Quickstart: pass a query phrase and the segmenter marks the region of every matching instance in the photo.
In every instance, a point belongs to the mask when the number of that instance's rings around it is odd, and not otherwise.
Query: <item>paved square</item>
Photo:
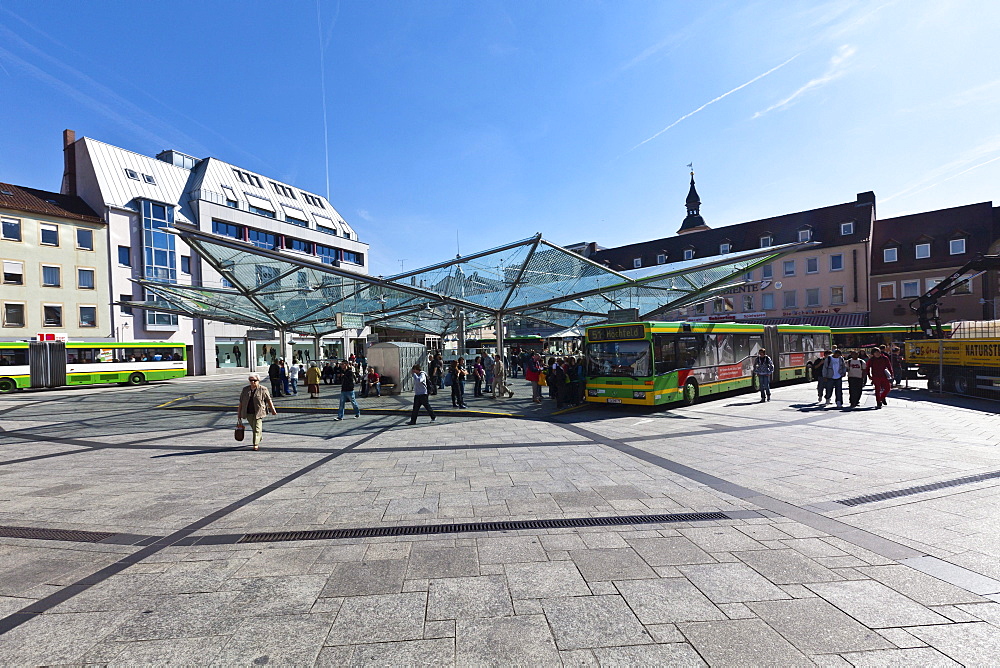
[[[554,415],[551,404],[533,405],[521,380],[514,400],[470,399],[470,411],[443,411],[437,422],[406,427],[406,397],[362,401],[363,419],[334,422],[329,397],[281,399],[258,453],[232,442],[232,405],[242,383],[238,378],[191,378],[133,388],[112,387],[19,393],[0,398],[0,661],[5,665],[95,664],[340,665],[985,665],[996,661],[1000,638],[1000,477],[928,490],[911,488],[1000,470],[1000,407],[982,401],[934,398],[922,389],[895,391],[887,409],[874,413],[869,389],[859,411],[823,410],[810,386],[779,386],[765,406],[737,395],[656,412],[593,407]],[[892,491],[889,499],[840,502]]]

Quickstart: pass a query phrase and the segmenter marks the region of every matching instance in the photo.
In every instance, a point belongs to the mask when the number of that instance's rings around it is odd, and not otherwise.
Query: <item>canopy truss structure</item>
[[[713,299],[745,282],[743,274],[815,242],[796,243],[621,272],[617,272],[549,242],[538,235],[500,247],[387,277],[362,275],[329,264],[268,249],[178,223],[169,230],[181,237],[202,259],[225,279],[226,287],[189,286],[144,279],[132,279],[146,290],[147,301],[120,304],[192,317],[320,337],[343,329],[364,326],[384,326],[443,336],[459,332],[466,316],[494,319],[501,327],[504,317],[530,319],[561,328],[580,327],[607,321],[609,309],[637,309],[641,319],[652,319],[664,312]]]

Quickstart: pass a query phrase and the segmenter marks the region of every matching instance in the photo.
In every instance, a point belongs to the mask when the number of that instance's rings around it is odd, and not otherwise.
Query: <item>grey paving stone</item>
[[[858,567],[859,571],[916,601],[925,605],[944,605],[982,602],[986,600],[982,597],[932,576],[902,565],[880,566]]]
[[[977,666],[996,665],[1000,654],[1000,628],[983,622],[916,627],[909,629],[911,633],[955,661],[966,666]]]
[[[222,635],[234,632],[242,620],[243,612],[234,608],[233,603],[238,596],[238,592],[213,592],[205,593],[158,596],[150,599],[147,609],[133,615],[110,634],[107,639],[117,641],[129,641]]]
[[[646,628],[656,643],[671,643],[686,642],[684,637],[679,630],[674,624],[645,624]]]
[[[542,666],[559,664],[560,656],[544,615],[531,615],[493,619],[464,619],[456,621],[455,661],[458,666],[493,666],[502,667],[528,664]]]
[[[105,643],[95,648],[85,657],[84,662],[94,664],[110,663],[114,665],[192,665],[212,662],[219,653],[228,640],[229,636],[210,636],[194,638],[175,638],[164,640],[154,640],[131,642],[113,642]],[[107,652],[102,656],[96,650]]]
[[[876,632],[898,648],[907,648],[926,647],[927,643],[915,637],[905,629],[901,628],[889,628],[885,629],[880,629]]]
[[[501,575],[439,579],[431,580],[428,597],[427,620],[456,619],[474,617],[493,617],[512,616],[514,612],[505,578]]]
[[[289,576],[254,578],[237,583],[241,590],[233,604],[235,608],[251,615],[290,615],[314,612],[313,607],[320,595],[326,581],[325,575],[297,575]]]
[[[406,578],[442,578],[480,575],[480,570],[475,548],[465,547],[424,549],[421,545],[419,550],[415,545],[409,557]]]
[[[593,549],[591,550],[573,550],[569,553],[572,560],[576,564],[584,578],[589,581],[603,581],[648,578],[654,578],[658,575],[631,549]]]
[[[778,584],[797,584],[815,582],[837,581],[842,579],[839,575],[827,568],[791,549],[759,550],[734,553],[736,557],[763,575],[772,582]]]
[[[956,606],[961,610],[975,616],[977,619],[991,623],[995,626],[1000,627],[1000,603],[992,602],[977,604],[968,604]]]
[[[422,639],[425,621],[426,593],[415,592],[409,593],[363,596],[346,598],[324,644],[335,645]]]
[[[857,668],[912,668],[916,666],[932,668],[946,668],[960,665],[934,649],[925,647],[913,649],[896,649],[844,654],[844,658]]]
[[[739,602],[787,599],[791,597],[751,568],[742,563],[722,563],[720,564],[679,566],[680,571],[710,599],[715,603],[734,603]]]
[[[261,553],[250,557],[249,561],[237,572],[237,577],[271,576],[307,574],[313,564],[319,557],[324,549],[320,547],[300,547],[296,548],[268,548]]]
[[[404,577],[407,567],[407,559],[368,561],[357,563],[334,563],[332,572],[326,582],[321,595],[325,597],[335,597],[398,593],[402,591]]]
[[[706,665],[692,647],[686,643],[673,643],[669,644],[595,648],[591,650],[601,666],[702,666]]]
[[[684,578],[667,578],[669,579],[621,581],[616,583],[617,588],[641,622],[646,625],[693,621],[705,621],[725,619],[725,615],[694,586]]]
[[[591,650],[585,649],[581,650],[568,650],[559,652],[563,667],[582,668],[599,668],[599,663]]]
[[[356,645],[347,661],[340,663],[332,663],[329,665],[371,666],[449,666],[455,663],[455,642],[450,638],[444,638]]]
[[[709,552],[738,551],[767,549],[757,541],[733,527],[719,527],[705,527],[683,528],[679,530],[681,534],[693,542],[704,551]]]
[[[755,613],[744,603],[720,603],[716,606],[730,619],[751,619],[757,617]]]
[[[823,583],[814,583],[806,586],[869,628],[877,628],[948,623],[947,619],[884,585],[871,580]]]
[[[333,614],[306,614],[302,615],[272,615],[264,617],[252,617],[243,622],[215,658],[221,665],[260,665],[265,664],[288,665],[305,665],[315,661],[333,622]]]
[[[454,638],[456,626],[455,620],[443,620],[441,621],[429,621],[425,623],[424,634],[424,639],[445,638]]]
[[[104,612],[87,612],[67,614],[44,614],[6,633],[0,643],[0,664],[9,666],[30,665],[50,665],[78,663],[86,653],[108,635],[110,631],[128,617],[131,613],[116,611]]]
[[[558,648],[566,650],[607,646],[619,646],[651,643],[652,639],[621,597],[614,595],[544,599],[542,602],[546,617],[553,630]]]
[[[505,565],[506,579],[513,599],[546,598],[561,596],[580,596],[589,594],[590,590],[573,561],[562,561],[560,562],[545,562],[510,564]]]
[[[477,539],[480,564],[502,564],[524,562],[538,562],[549,560],[537,536],[505,536],[503,537],[489,537]]]
[[[677,565],[714,563],[715,559],[692,542],[686,538],[680,537],[675,538],[664,537],[658,538],[628,539],[628,543],[650,566],[673,566]]]
[[[679,627],[688,640],[710,666],[811,666],[812,662],[804,655],[761,620],[757,619],[683,623]]]
[[[810,598],[787,601],[754,602],[746,604],[766,623],[806,654],[835,653],[893,648],[892,644],[821,598]]]

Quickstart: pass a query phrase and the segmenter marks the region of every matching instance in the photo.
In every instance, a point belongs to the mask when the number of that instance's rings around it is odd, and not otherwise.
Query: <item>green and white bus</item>
[[[642,322],[588,327],[586,331],[587,375],[586,401],[609,404],[659,405],[678,401],[688,406],[704,395],[757,387],[752,372],[753,358],[762,347],[766,348],[775,365],[774,383],[809,379],[805,365],[830,345],[830,328],[805,325],[763,325],[735,323],[671,322]]]
[[[71,385],[82,385],[116,383],[139,385],[151,380],[163,380],[187,375],[186,349],[183,343],[146,341],[105,343],[60,341],[25,341],[21,342],[0,342],[0,394],[28,388],[50,388]]]

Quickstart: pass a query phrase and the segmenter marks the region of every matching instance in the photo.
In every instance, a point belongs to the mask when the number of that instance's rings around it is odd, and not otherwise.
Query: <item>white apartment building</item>
[[[360,273],[368,273],[368,246],[324,197],[215,158],[198,159],[174,150],[165,150],[153,158],[85,137],[77,140],[72,130],[63,132],[65,165],[61,192],[80,197],[107,223],[111,302],[143,300],[142,290],[129,279],[144,278],[190,285],[225,286],[225,280],[175,235],[161,230],[175,222],[187,223],[205,231],[238,239],[257,246],[336,265]],[[246,326],[197,320],[165,313],[115,306],[110,309],[110,329],[118,340],[161,340],[185,342],[194,372],[198,375],[259,368],[270,363],[277,338],[247,338]],[[321,357],[340,358],[360,350],[368,330],[346,330],[322,339]],[[285,351],[313,355],[313,339],[293,335]]]

